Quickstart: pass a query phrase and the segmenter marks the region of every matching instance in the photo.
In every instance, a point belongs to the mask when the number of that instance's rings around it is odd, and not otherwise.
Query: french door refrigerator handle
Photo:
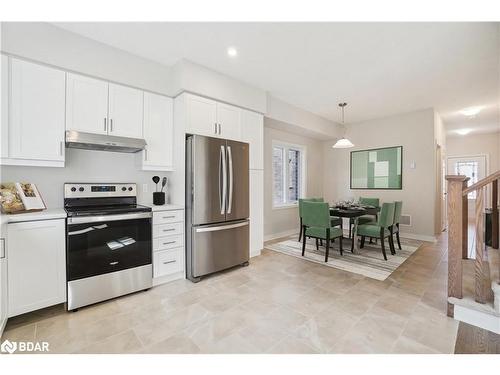
[[[232,209],[233,191],[233,187],[234,183],[233,178],[233,166],[232,157],[231,146],[227,146],[228,161],[229,177],[229,194],[227,206],[228,207],[227,212],[227,214],[231,214]]]
[[[220,211],[221,215],[224,215],[226,210],[227,183],[227,174],[226,161],[225,148],[222,144],[220,147],[219,171],[219,184],[220,206]],[[221,179],[221,172],[222,174],[222,191],[220,185]]]
[[[199,228],[196,229],[196,233],[209,232],[221,231],[223,230],[232,229],[249,225],[249,221],[246,221],[242,222],[233,224],[216,226]]]

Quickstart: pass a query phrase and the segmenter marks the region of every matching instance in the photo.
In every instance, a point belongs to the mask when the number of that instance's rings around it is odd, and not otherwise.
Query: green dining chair
[[[339,237],[340,254],[343,255],[342,240],[343,233],[342,229],[332,226],[329,207],[328,203],[316,202],[306,202],[303,202],[302,215],[303,213],[303,231],[302,252],[302,256],[305,256],[306,237],[315,238],[317,249],[318,247],[318,240],[326,240],[325,247],[326,248],[325,255],[325,262],[328,262],[329,251],[330,245],[330,241]]]
[[[399,226],[401,218],[402,208],[403,202],[401,201],[397,201],[393,203],[395,203],[394,218],[394,222],[390,229],[393,243],[394,243],[394,233],[396,236],[396,238],[399,250],[402,250],[400,239],[400,230]]]
[[[302,220],[303,204],[305,202],[324,202],[324,200],[321,196],[317,198],[300,198],[298,202],[299,208],[299,216],[300,222],[299,237],[298,241],[300,242],[302,237],[303,231],[303,218]],[[336,226],[340,226],[342,229],[342,220],[341,218],[331,217],[331,226],[335,227]]]
[[[380,203],[380,199],[378,198],[370,198],[360,197],[358,201],[358,203],[362,205],[366,205],[375,207],[379,207]],[[378,219],[377,215],[363,215],[358,218],[358,225],[360,224],[375,223]],[[349,232],[349,238],[351,238],[352,227],[354,224],[354,219],[352,218],[350,219]]]
[[[377,222],[358,225],[357,231],[357,235],[361,237],[361,248],[364,247],[366,237],[380,239],[381,246],[384,259],[387,260],[384,241],[388,237],[391,254],[395,254],[394,246],[391,233],[390,228],[394,223],[394,219],[395,203],[383,203]]]

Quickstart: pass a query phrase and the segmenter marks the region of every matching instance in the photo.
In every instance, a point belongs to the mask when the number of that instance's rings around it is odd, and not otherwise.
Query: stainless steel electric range
[[[84,306],[134,292],[147,289],[152,286],[152,247],[151,208],[137,204],[137,186],[132,183],[65,183],[64,188],[64,206],[68,216],[66,228],[67,297],[67,310],[74,310]]]

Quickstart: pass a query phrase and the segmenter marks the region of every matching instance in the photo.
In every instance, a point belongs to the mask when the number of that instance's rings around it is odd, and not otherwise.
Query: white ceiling
[[[352,123],[430,107],[438,110],[449,130],[464,127],[471,127],[481,131],[499,130],[498,115],[500,68],[500,23],[55,23],[60,27],[166,65],[172,65],[182,57],[266,90],[280,99],[334,121],[339,120],[338,101],[349,102],[346,112],[346,122]],[[458,113],[459,109],[483,105],[483,111],[472,120]],[[226,53],[227,46],[236,46],[238,57],[231,60]]]

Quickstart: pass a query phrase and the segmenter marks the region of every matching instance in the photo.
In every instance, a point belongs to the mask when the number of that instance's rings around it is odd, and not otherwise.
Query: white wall
[[[422,238],[430,239],[434,237],[435,199],[436,189],[435,166],[435,142],[434,111],[430,109],[349,125],[348,130],[348,137],[356,146],[351,149],[335,149],[331,147],[334,142],[324,142],[323,146],[324,158],[324,182],[323,189],[325,198],[331,202],[359,196],[380,198],[383,203],[398,200],[403,200],[403,214],[408,214],[412,216],[412,226],[402,226],[402,232]],[[384,147],[403,146],[403,190],[350,190],[350,151]],[[410,162],[416,162],[416,169],[410,169]]]
[[[108,182],[112,183],[127,182],[138,183],[138,200],[145,202],[151,202],[154,185],[151,178],[156,174],[167,177],[169,181],[167,188],[167,199],[170,204],[170,200],[172,185],[176,182],[171,180],[172,172],[148,172],[138,171],[135,167],[135,154],[83,150],[77,149],[66,149],[66,168],[2,166],[0,180],[4,182],[31,182],[36,184],[48,208],[57,208],[63,206],[63,184],[67,182]],[[142,193],[142,184],[147,184],[148,193]]]
[[[447,157],[460,156],[488,155],[489,163],[487,173],[492,173],[500,169],[500,149],[499,144],[500,136],[500,132],[491,134],[469,134],[465,136],[451,136],[447,138]]]
[[[279,141],[304,146],[306,150],[306,157],[307,161],[306,168],[306,195],[310,197],[316,197],[323,196],[323,182],[322,175],[323,167],[322,142],[315,139],[287,131],[283,131],[287,125],[266,117],[264,120],[264,218],[264,236],[267,239],[288,233],[298,232],[299,228],[298,207],[273,209],[272,204],[272,141]]]
[[[171,96],[171,68],[139,57],[126,52],[64,30],[50,24],[39,22],[2,22],[1,48],[3,52],[73,71],[159,93]]]

